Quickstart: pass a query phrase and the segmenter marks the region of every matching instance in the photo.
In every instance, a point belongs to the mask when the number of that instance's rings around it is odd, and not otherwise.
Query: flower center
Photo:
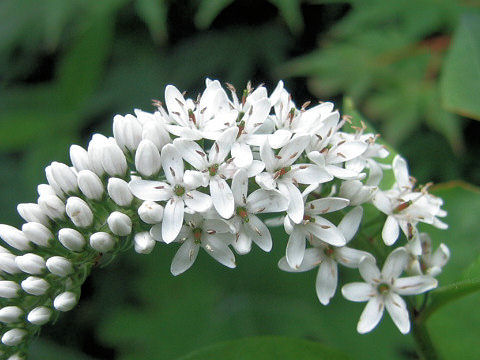
[[[185,193],[185,188],[179,185],[175,185],[174,190],[175,195],[179,196],[179,197],[184,195]]]
[[[331,256],[334,254],[334,249],[331,247],[329,246],[325,248],[324,251],[325,255],[330,257]]]
[[[196,124],[196,118],[194,113],[192,109],[189,109],[188,112],[188,116],[190,120],[194,123],[195,126]]]
[[[385,295],[389,292],[390,288],[391,287],[387,284],[383,284],[385,283],[378,285],[378,289],[377,287],[379,293],[383,295]]]
[[[201,242],[202,229],[200,228],[194,228],[193,231],[194,241],[196,244],[200,244]]]
[[[291,166],[287,166],[289,167],[284,167],[280,169],[276,172],[274,177],[275,179],[280,178],[286,174],[291,170]]]
[[[241,217],[244,222],[248,222],[249,221],[248,214],[245,208],[243,207],[237,207],[236,212],[237,215]]]
[[[303,220],[303,221],[305,224],[311,222],[315,222],[315,218],[312,218],[312,217],[308,215],[304,215]]]
[[[213,164],[215,165],[210,166],[208,169],[210,176],[215,176],[217,173],[219,166],[218,164]]]

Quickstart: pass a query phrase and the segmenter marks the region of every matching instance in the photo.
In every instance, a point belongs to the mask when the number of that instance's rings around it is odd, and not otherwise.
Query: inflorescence
[[[377,325],[386,309],[401,333],[410,331],[409,313],[403,296],[423,293],[438,286],[435,277],[449,259],[449,249],[443,244],[433,252],[429,236],[417,229],[417,223],[426,223],[442,229],[448,227],[438,219],[446,215],[440,199],[428,193],[428,186],[417,188],[404,159],[397,154],[390,165],[385,162],[390,152],[364,127],[355,127],[327,102],[310,107],[308,102],[298,109],[281,81],[269,97],[265,87],[252,88],[249,83],[239,98],[234,87],[228,84],[229,96],[219,82],[206,79],[206,90],[196,100],[188,99],[174,86],[166,86],[165,107],[157,100],[154,114],[135,109],[135,115],[114,116],[112,137],[94,134],[86,149],[73,144],[70,149],[71,166],[55,162],[46,168],[47,184],[38,185],[38,202],[18,205],[18,213],[26,221],[20,230],[8,225],[0,225],[0,236],[4,242],[0,248],[0,354],[9,360],[26,358],[28,344],[44,324],[55,320],[60,313],[71,310],[79,300],[81,285],[96,264],[133,246],[137,253],[149,254],[157,242],[179,246],[171,264],[172,275],[179,275],[191,267],[201,249],[223,265],[233,269],[236,265],[235,255],[249,254],[253,243],[267,253],[274,243],[268,227],[283,227],[288,236],[285,255],[279,262],[280,269],[291,272],[318,270],[315,287],[319,301],[326,306],[337,291],[338,266],[357,269],[364,281],[344,285],[340,291],[347,300],[367,302],[356,329],[361,333],[369,332]],[[383,226],[381,237],[389,254],[383,256],[362,246],[359,230],[366,207],[379,209]],[[380,189],[383,173],[392,169],[396,183],[388,190]],[[384,265],[380,272],[376,261]]]

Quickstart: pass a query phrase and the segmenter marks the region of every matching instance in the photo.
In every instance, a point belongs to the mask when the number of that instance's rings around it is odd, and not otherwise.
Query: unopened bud
[[[11,346],[15,346],[19,345],[27,334],[27,331],[22,329],[15,328],[8,331],[3,335],[1,340],[4,345]]]
[[[18,267],[15,261],[16,256],[10,253],[4,252],[5,253],[0,253],[0,270],[7,273],[12,274],[16,274],[21,272],[21,271]]]
[[[134,238],[134,247],[136,252],[140,254],[147,254],[151,253],[154,247],[156,242],[151,236],[148,232],[140,232],[142,233],[137,233]]]
[[[161,167],[161,160],[160,153],[158,149],[152,141],[144,139],[140,143],[136,152],[135,157],[135,165],[138,172],[144,176],[149,177],[158,173]]]
[[[20,288],[20,286],[15,282],[14,281],[0,280],[0,297],[5,298],[14,298],[18,297]]]
[[[52,162],[50,166],[51,166],[51,173],[56,183],[65,194],[73,193],[78,191],[77,181],[77,177],[74,171],[70,167],[65,164],[57,162]]]
[[[60,256],[54,256],[49,258],[46,262],[46,266],[49,271],[54,274],[58,276],[63,277],[67,276],[72,273],[73,273],[73,267],[71,262],[65,258]]]
[[[31,323],[35,325],[43,325],[49,321],[51,317],[52,311],[48,308],[44,306],[39,306],[41,307],[37,307],[30,311],[27,317],[27,320]]]
[[[28,253],[21,256],[16,256],[15,261],[20,270],[26,273],[31,274],[40,274],[44,271],[45,267],[45,260],[41,256],[32,253]]]
[[[97,251],[103,253],[107,252],[113,249],[115,245],[115,239],[109,233],[103,232],[99,232],[92,234],[90,237],[90,246]]]
[[[48,195],[44,196],[39,196],[38,203],[43,212],[49,217],[54,220],[60,220],[64,219],[65,209],[65,205],[63,201],[57,196],[53,195]]]
[[[99,176],[102,176],[105,172],[102,163],[103,151],[105,144],[109,141],[106,137],[100,134],[94,134],[88,146],[88,154],[90,169]]]
[[[45,280],[34,276],[30,276],[21,282],[21,286],[24,291],[29,294],[36,296],[40,296],[44,294],[49,288],[50,287],[49,283]]]
[[[93,172],[89,170],[81,170],[78,175],[78,185],[81,191],[87,198],[99,201],[102,199],[104,191],[104,187],[102,182],[98,176]]]
[[[0,322],[2,322],[7,324],[11,323],[16,322],[19,320],[20,316],[22,316],[23,312],[19,307],[15,306],[7,306],[0,309]]]
[[[125,156],[123,152],[117,144],[116,144],[114,139],[109,139],[109,143],[105,145],[102,158],[102,164],[104,168],[108,175],[113,176],[117,176],[122,177],[126,174],[127,170],[127,164]]]
[[[43,212],[38,204],[34,203],[22,203],[17,206],[17,211],[24,220],[28,222],[33,222],[40,223],[44,225],[48,226],[50,221],[47,215]]]
[[[57,194],[54,189],[50,185],[46,184],[41,184],[37,186],[37,191],[39,196],[52,195],[57,195]]]
[[[66,248],[72,251],[76,251],[77,252],[82,251],[86,243],[86,241],[81,233],[76,230],[69,228],[62,228],[58,234],[58,238],[61,244]]]
[[[110,197],[117,205],[125,207],[129,206],[133,200],[133,196],[129,188],[128,183],[121,179],[117,178],[110,178],[107,187],[108,193]]]
[[[165,144],[172,142],[169,135],[165,128],[160,121],[155,120],[153,121],[148,121],[143,125],[142,138],[152,141],[158,149],[162,149]]]
[[[132,230],[132,222],[130,218],[126,215],[117,211],[110,214],[107,220],[108,225],[113,234],[120,236],[126,236],[130,234]]]
[[[66,208],[66,212],[70,219],[75,225],[75,226],[83,228],[91,226],[93,222],[93,214],[90,208],[87,203],[83,200],[77,197],[71,197],[67,199]]]
[[[0,224],[0,237],[10,246],[16,249],[23,251],[31,249],[30,243],[28,239],[23,232],[13,227],[8,225]]]
[[[89,168],[89,161],[88,154],[86,150],[80,146],[76,145],[72,145],[70,148],[70,157],[73,167],[79,172],[83,170],[88,170]]]
[[[22,230],[26,237],[33,243],[39,246],[43,247],[47,247],[49,244],[49,240],[53,239],[54,237],[51,231],[45,226],[39,223],[34,222],[25,223],[22,227]]]
[[[156,224],[161,222],[163,218],[163,214],[164,210],[162,206],[156,202],[150,201],[144,201],[138,210],[138,215],[142,221],[148,224]]]
[[[120,115],[116,115],[113,120],[113,133],[116,141],[123,151],[132,151],[136,150],[142,138],[142,127],[138,120],[134,116],[129,114],[124,117]]]
[[[55,180],[54,176],[53,175],[52,168],[51,166],[47,166],[45,169],[45,172],[48,183],[55,193],[55,195],[62,197],[64,196],[64,192],[62,190],[60,186]]]
[[[54,299],[54,303],[53,304],[55,309],[59,311],[65,312],[71,310],[76,305],[77,301],[77,296],[72,292],[64,292],[59,295]]]

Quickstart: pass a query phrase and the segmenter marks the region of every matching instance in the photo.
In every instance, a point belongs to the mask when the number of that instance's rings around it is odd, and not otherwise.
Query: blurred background
[[[153,112],[152,99],[162,99],[164,87],[171,82],[194,99],[208,77],[233,84],[241,90],[249,79],[256,85],[264,82],[271,91],[282,78],[299,106],[308,100],[334,101],[341,110],[344,97],[351,97],[358,108],[390,144],[409,160],[411,171],[421,183],[460,180],[480,186],[480,3],[476,0],[354,0],[350,1],[252,0],[0,0],[0,222],[20,226],[15,204],[36,200],[36,185],[45,181],[44,167],[54,160],[68,162],[68,145],[75,143],[85,146],[93,131],[111,135],[112,115],[130,113],[137,108]],[[284,250],[285,239],[277,235],[272,256],[267,256],[255,248],[250,255],[238,259],[239,265],[235,271],[225,269],[202,254],[193,269],[175,280],[168,270],[175,248],[158,246],[150,256],[131,253],[115,260],[108,268],[98,268],[86,282],[79,306],[52,326],[46,326],[33,347],[32,359],[175,359],[201,347],[221,341],[256,335],[281,335],[305,338],[338,347],[356,359],[416,359],[410,337],[401,335],[387,318],[373,334],[357,336],[355,327],[363,305],[347,303],[338,295],[329,307],[321,307],[314,293],[315,274],[282,274],[275,267]],[[480,204],[477,188],[457,183],[439,186],[439,193],[446,197],[452,230],[447,233],[433,232],[438,241],[465,241],[458,252],[473,261],[480,252],[477,221]],[[434,336],[451,335],[440,347],[448,355],[472,345],[480,314],[472,314],[467,305],[480,299],[471,297],[460,307],[466,318],[459,331],[448,315],[432,318]],[[454,271],[441,276],[454,280]],[[467,355],[476,358],[474,349],[467,350]],[[458,306],[450,311],[460,317]],[[456,258],[452,262],[464,263],[466,259]],[[355,279],[353,272],[341,275]]]

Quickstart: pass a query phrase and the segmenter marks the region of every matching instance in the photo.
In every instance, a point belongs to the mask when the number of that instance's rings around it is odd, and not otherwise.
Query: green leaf
[[[54,344],[40,339],[36,339],[32,344],[30,350],[29,359],[34,360],[51,359],[74,360],[94,360],[89,356],[85,355],[66,347],[60,346]]]
[[[168,3],[164,0],[136,0],[135,4],[137,13],[143,20],[148,26],[153,39],[158,43],[162,43],[166,40],[167,36],[167,21]]]
[[[348,357],[336,350],[326,347],[320,343],[299,339],[283,337],[256,337],[221,343],[192,353],[179,359],[180,360],[201,360],[220,359],[243,360],[318,360],[327,359],[331,360],[342,359],[348,359]]]
[[[292,33],[297,34],[302,33],[304,26],[302,14],[300,6],[300,0],[270,0],[279,10],[282,16],[289,27]]]
[[[202,0],[195,15],[195,23],[198,28],[203,29],[207,29],[215,19],[220,12],[235,0]]]
[[[441,85],[443,104],[445,108],[458,114],[480,120],[480,103],[479,99],[480,93],[480,15],[477,13],[467,13],[462,18],[459,26],[456,32],[450,49],[445,61],[442,74]]]

